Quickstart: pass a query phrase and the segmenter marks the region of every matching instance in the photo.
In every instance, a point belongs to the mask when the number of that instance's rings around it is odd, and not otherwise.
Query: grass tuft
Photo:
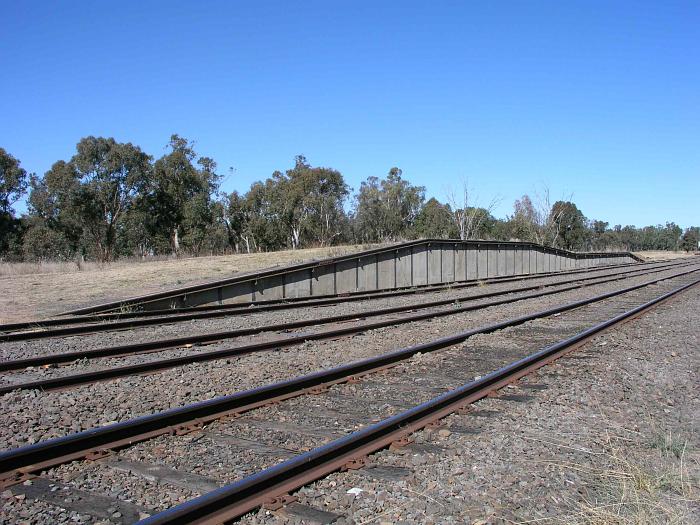
[[[692,514],[697,513],[700,502],[697,477],[693,475],[686,460],[687,440],[671,433],[655,437],[650,448],[642,441],[630,444],[629,440],[621,441],[607,433],[603,445],[607,458],[608,468],[592,472],[595,482],[587,488],[589,494],[580,504],[579,518],[571,521],[588,525],[644,525],[693,523]],[[644,448],[658,450],[660,454],[644,453]]]
[[[657,449],[667,456],[671,455],[678,459],[682,457],[687,450],[688,445],[688,441],[679,435],[674,435],[670,430],[667,434],[665,433],[656,435],[650,444],[651,448]]]

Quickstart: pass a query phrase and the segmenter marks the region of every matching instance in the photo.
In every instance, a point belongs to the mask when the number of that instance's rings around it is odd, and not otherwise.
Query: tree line
[[[71,159],[58,161],[42,176],[27,173],[19,160],[0,147],[0,258],[4,260],[68,260],[80,257],[106,262],[124,256],[195,255],[267,251],[355,243],[380,243],[420,238],[450,238],[530,241],[571,250],[695,250],[698,246],[700,227],[682,229],[673,222],[640,228],[587,219],[570,199],[551,203],[547,192],[533,199],[528,194],[515,201],[512,214],[503,219],[492,216],[495,200],[488,206],[478,206],[466,184],[444,204],[434,198],[426,199],[424,187],[411,184],[395,166],[383,177],[370,176],[354,195],[338,169],[312,166],[303,155],[296,156],[290,169],[275,172],[266,180],[253,183],[246,193],[220,191],[221,178],[214,159],[197,154],[191,141],[172,134],[165,154],[156,160],[137,146],[110,138],[88,136],[79,141]],[[27,194],[27,212],[18,217],[13,206]]]

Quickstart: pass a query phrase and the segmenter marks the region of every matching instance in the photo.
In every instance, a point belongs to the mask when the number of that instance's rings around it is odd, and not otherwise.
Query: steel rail
[[[116,367],[95,371],[21,383],[0,386],[0,395],[16,390],[38,389],[47,391],[72,387],[132,375],[145,374],[192,363],[210,361],[262,351],[277,349],[298,345],[307,341],[331,339],[374,329],[456,314],[544,296],[625,279],[629,277],[619,277],[593,283],[576,285],[561,289],[534,293],[518,297],[455,308],[449,310],[419,314],[404,317],[318,332],[310,334],[294,335],[288,338],[244,345],[230,348],[131,365]],[[82,352],[50,355],[5,362],[0,364],[7,369],[18,369],[30,366],[40,366],[47,361],[58,362],[62,360],[105,356],[99,355],[101,349]],[[140,346],[149,344],[144,343],[131,346]]]
[[[631,277],[623,276],[541,292],[480,304],[453,308],[449,310],[412,315],[399,318],[322,331],[310,334],[294,335],[288,338],[251,344],[155,361],[45,379],[0,386],[0,395],[16,390],[38,389],[47,391],[72,387],[132,375],[150,373],[191,363],[222,359],[233,356],[268,350],[279,349],[301,344],[307,341],[331,339],[382,327],[391,326],[472,311],[515,302],[626,279]],[[31,366],[44,366],[48,363],[56,363],[114,355],[115,348],[120,349],[116,355],[125,355],[124,347],[109,348],[49,355],[4,362],[0,363],[0,372],[21,369]],[[306,320],[280,325],[273,325],[274,329],[309,326],[326,320]],[[420,308],[394,307],[381,312],[369,312],[365,317]],[[130,346],[141,352],[150,351],[141,347],[152,343],[141,343]],[[341,320],[356,319],[363,317],[356,315],[343,315]],[[438,305],[456,304],[454,300],[437,301]],[[648,271],[644,275],[667,271],[667,269]],[[491,292],[483,296],[497,295],[501,292]]]
[[[183,309],[184,314],[171,310],[164,310],[54,319],[32,322],[13,323],[0,325],[0,342],[5,342],[87,334],[108,331],[115,331],[144,326],[172,324],[192,320],[234,316],[262,312],[310,307],[402,296],[423,294],[448,289],[457,289],[495,283],[511,282],[569,274],[568,272],[549,272],[551,273],[514,277],[504,277],[453,283],[442,285],[428,285],[387,292],[358,292],[354,295],[305,297],[226,305],[220,305]],[[681,267],[692,262],[663,264],[652,268]],[[642,268],[638,262],[628,272],[644,271],[648,267]],[[41,329],[55,326],[65,327],[46,330]]]
[[[489,333],[540,318],[575,309],[697,271],[692,271],[666,277],[504,321],[459,333],[370,358],[346,364],[257,388],[140,417],[130,420],[40,442],[0,453],[0,485],[9,485],[21,481],[28,474],[84,457],[90,453],[102,454],[110,450],[120,448],[164,434],[191,431],[210,421],[229,415],[237,415],[274,401],[291,398],[390,367],[419,353],[432,352],[460,343],[477,334]],[[699,278],[684,287],[700,283]]]
[[[30,331],[4,334],[0,334],[0,342],[9,342],[40,339],[56,337],[64,337],[122,330],[138,326],[155,325],[162,325],[197,319],[228,316],[233,314],[226,312],[221,314],[217,313],[200,313],[163,319],[151,319],[111,323],[100,325],[83,325],[72,327],[49,330]],[[636,274],[643,275],[667,269],[673,269],[693,265],[694,261],[650,268],[637,268],[625,271],[559,281],[552,283],[540,283],[536,285],[511,289],[517,292],[554,286],[574,282],[584,282],[596,279],[602,279],[610,276]],[[280,309],[289,305],[283,304],[273,306],[250,309],[236,314],[248,314]],[[175,338],[173,345],[169,345],[170,340],[162,340],[166,346],[157,345],[153,348],[165,348],[187,344],[189,343],[182,338]],[[511,293],[507,290],[488,294],[479,294],[470,297],[480,298]],[[406,309],[419,309],[425,304],[430,304],[434,302],[422,302]],[[372,312],[385,312],[391,308],[373,310]],[[284,325],[274,325],[280,330],[287,327]],[[464,286],[453,286],[446,289],[458,289]],[[316,303],[312,305],[304,305],[300,307],[311,307],[319,305]],[[239,329],[245,331],[239,335],[250,335],[245,329]],[[342,301],[333,300],[331,304]],[[237,337],[237,335],[230,335],[227,337]],[[190,341],[196,343],[202,341]],[[128,351],[130,345],[126,345]],[[252,329],[254,334],[256,329]]]
[[[390,445],[431,424],[481,399],[561,357],[582,345],[594,336],[651,308],[698,283],[699,280],[675,289],[654,299],[572,336],[509,364],[478,379],[467,383],[410,409],[312,450],[298,455],[288,460],[142,520],[139,525],[211,524],[227,522],[243,515],[274,499],[306,485]]]

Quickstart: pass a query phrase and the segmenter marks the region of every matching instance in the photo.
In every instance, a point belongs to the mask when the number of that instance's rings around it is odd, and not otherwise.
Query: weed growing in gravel
[[[683,456],[687,448],[687,440],[683,439],[680,435],[674,435],[669,430],[668,434],[664,433],[656,435],[651,442],[651,447],[659,450],[666,455],[672,455],[679,459]]]
[[[122,304],[118,309],[118,313],[123,314],[129,314],[134,312],[138,310],[137,309],[135,305],[131,304]]]
[[[590,488],[593,496],[580,504],[581,511],[579,523],[592,524],[636,524],[641,525],[667,523],[690,523],[691,508],[700,502],[697,487],[697,479],[693,479],[686,460],[685,440],[671,434],[655,440],[652,448],[660,450],[662,454],[649,454],[643,439],[623,440],[606,432],[603,446],[606,453],[608,465],[606,469],[597,470],[583,467],[593,475],[594,482]]]

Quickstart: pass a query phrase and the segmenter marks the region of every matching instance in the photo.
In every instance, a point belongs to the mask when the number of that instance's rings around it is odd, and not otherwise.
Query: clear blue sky
[[[43,174],[55,160],[70,158],[80,137],[98,134],[137,144],[158,157],[172,132],[196,141],[198,152],[215,158],[224,174],[230,165],[236,169],[222,189],[245,191],[252,182],[291,166],[295,154],[304,153],[312,164],[338,168],[355,190],[368,175],[382,176],[393,166],[400,166],[410,181],[427,186],[429,194],[443,199],[445,188],[465,177],[484,202],[497,194],[503,199],[495,214],[502,217],[511,212],[513,199],[547,185],[555,198],[570,194],[587,217],[640,226],[672,220],[683,226],[700,224],[700,1],[671,1],[393,2],[323,1],[179,2],[37,2],[0,0],[1,117],[0,145],[20,159],[27,170]]]

